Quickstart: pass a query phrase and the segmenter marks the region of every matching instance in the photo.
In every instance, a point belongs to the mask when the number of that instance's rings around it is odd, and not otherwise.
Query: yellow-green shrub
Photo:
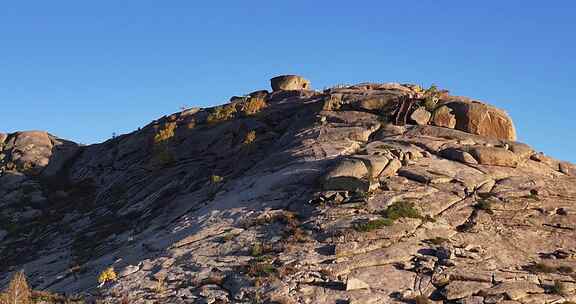
[[[252,143],[256,140],[256,133],[255,131],[251,131],[246,134],[246,135],[243,142],[244,145],[248,145]]]
[[[98,278],[98,282],[101,284],[107,283],[108,282],[112,282],[117,280],[117,275],[113,267],[108,267],[99,274]]]
[[[233,118],[237,112],[235,104],[227,104],[229,105],[215,107],[212,111],[208,116],[207,119],[207,123],[215,123],[221,121],[229,120]]]
[[[241,106],[241,112],[246,115],[252,115],[257,113],[267,106],[266,102],[265,102],[264,98],[258,97],[250,97],[247,101],[242,103]]]
[[[31,291],[28,285],[25,274],[22,272],[17,272],[13,277],[10,282],[8,286],[0,296],[0,303],[3,304],[17,303],[20,304],[27,304],[31,303]]]
[[[168,122],[157,132],[154,138],[154,143],[160,143],[164,142],[168,140],[174,136],[174,132],[176,128],[176,123],[174,122]]]

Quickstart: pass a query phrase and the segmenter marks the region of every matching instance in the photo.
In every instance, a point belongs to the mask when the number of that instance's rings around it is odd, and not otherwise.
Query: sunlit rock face
[[[83,147],[39,131],[0,134],[0,283],[4,287],[15,270],[24,270],[33,288],[69,294],[87,294],[107,303],[308,303],[439,303],[552,303],[574,299],[573,269],[576,265],[576,166],[551,158],[516,140],[513,122],[505,112],[485,103],[448,95],[448,91],[400,83],[341,85],[321,91],[312,90],[308,80],[292,75],[271,79],[273,93],[261,90],[231,98],[229,103],[217,107],[189,109],[162,117],[136,131],[96,144]],[[551,292],[557,281],[562,283],[563,295]]]

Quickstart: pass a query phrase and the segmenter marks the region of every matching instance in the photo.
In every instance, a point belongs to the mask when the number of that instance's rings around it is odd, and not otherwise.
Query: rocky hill
[[[320,91],[312,90],[310,82],[298,76],[282,76],[271,79],[272,91],[258,91],[232,99],[225,105],[204,109],[191,109],[160,118],[137,131],[86,147],[37,130],[0,135],[0,285],[5,286],[14,272],[23,269],[34,289],[105,298],[104,303],[389,303],[568,303],[576,298],[576,166],[549,157],[516,140],[513,121],[504,111],[470,98],[451,96],[448,91],[396,83],[340,86]]]

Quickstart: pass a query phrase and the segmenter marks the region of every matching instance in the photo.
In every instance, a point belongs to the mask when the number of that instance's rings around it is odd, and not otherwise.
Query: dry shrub
[[[247,101],[242,103],[241,106],[240,110],[242,114],[249,115],[253,115],[259,112],[268,105],[266,103],[263,97],[250,97]]]
[[[31,304],[31,291],[29,287],[24,272],[17,272],[12,278],[7,289],[0,295],[0,304],[10,304],[14,303],[23,304]]]
[[[252,143],[256,140],[256,133],[255,131],[251,131],[246,134],[246,135],[243,142],[244,145],[248,145]]]
[[[222,121],[229,120],[234,118],[236,113],[237,113],[236,104],[227,104],[229,105],[215,107],[212,111],[208,116],[206,121],[210,124],[215,123]]]
[[[100,284],[104,284],[108,282],[112,282],[117,280],[117,275],[113,267],[109,267],[103,271],[99,274],[98,281]]]
[[[176,128],[176,123],[174,122],[168,122],[158,131],[154,138],[154,143],[158,144],[166,141],[170,139],[174,136],[174,132]]]

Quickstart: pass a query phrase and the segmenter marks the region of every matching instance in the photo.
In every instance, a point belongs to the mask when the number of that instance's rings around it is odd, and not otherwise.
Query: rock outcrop
[[[0,134],[0,284],[5,286],[13,272],[24,269],[33,288],[69,294],[83,294],[88,302],[99,298],[100,303],[351,303],[563,303],[576,300],[576,172],[573,164],[553,159],[516,140],[513,123],[505,113],[489,105],[408,84],[384,84],[366,83],[332,88],[321,91],[310,90],[309,83],[296,75],[272,79],[274,92],[258,91],[233,98],[230,103],[208,109],[191,109],[160,118],[134,132],[84,147],[39,131]]]
[[[512,140],[516,140],[516,133],[514,125],[510,117],[505,112],[494,107],[480,102],[468,101],[459,100],[459,101],[450,102],[445,105],[452,110],[456,118],[456,124],[455,128],[470,133],[499,139]]]
[[[311,90],[311,83],[307,80],[302,77],[294,75],[284,75],[275,77],[270,80],[273,91],[288,90]]]

